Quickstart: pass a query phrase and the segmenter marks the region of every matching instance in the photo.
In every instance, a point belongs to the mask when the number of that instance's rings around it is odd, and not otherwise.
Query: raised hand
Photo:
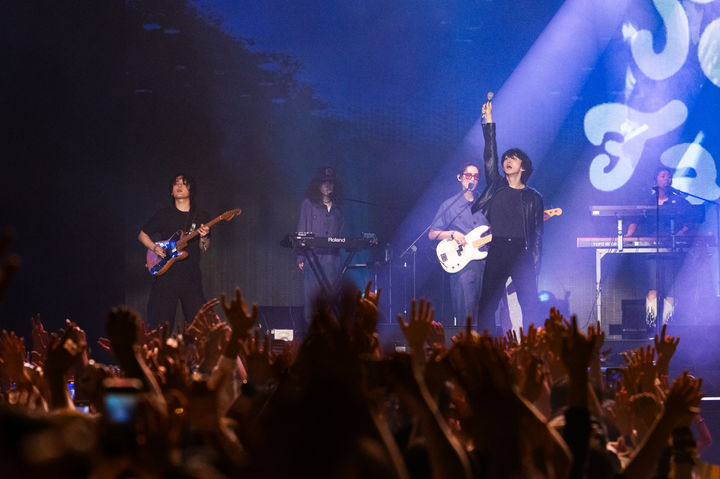
[[[680,338],[666,335],[667,324],[664,324],[661,331],[660,337],[656,334],[654,338],[655,349],[657,353],[657,372],[658,376],[667,375],[670,361],[675,352],[679,342]]]
[[[107,321],[107,333],[113,353],[120,359],[120,356],[125,356],[129,354],[134,354],[134,348],[139,342],[143,329],[142,322],[135,312],[125,307],[121,306],[112,309],[108,314]]]
[[[17,337],[14,332],[7,333],[4,329],[0,334],[0,370],[7,376],[17,383],[23,382],[27,382],[29,379],[25,373],[24,368],[24,363],[26,352],[23,338]]]
[[[224,349],[227,345],[229,340],[227,336],[232,336],[230,329],[225,323],[217,323],[206,333],[198,343],[198,350],[199,358],[198,363],[201,370],[209,373],[218,361]]]
[[[253,304],[251,311],[248,315],[247,306],[243,299],[239,288],[236,288],[235,294],[235,298],[228,303],[224,294],[221,296],[223,309],[234,336],[238,338],[247,338],[248,332],[256,323],[258,314],[257,305]]]
[[[589,407],[588,396],[588,378],[589,380],[588,368],[597,349],[597,343],[599,339],[597,335],[584,336],[579,330],[577,324],[577,317],[572,315],[571,325],[562,339],[562,350],[560,358],[568,373],[569,383],[570,387],[569,392],[568,403],[570,407],[586,408]]]
[[[665,404],[665,415],[671,419],[676,427],[684,426],[689,427],[693,419],[699,412],[699,408],[700,402],[704,394],[701,393],[702,379],[696,379],[689,375],[687,371],[684,371],[683,375],[674,381],[668,394]]]
[[[482,116],[482,117],[485,121],[485,123],[492,123],[492,115],[493,105],[491,101],[487,101],[487,102],[483,104],[481,112]]]
[[[378,307],[381,291],[379,288],[375,294],[371,290],[372,281],[368,281],[363,295],[359,290],[356,296],[356,324],[358,324],[364,332],[369,333],[375,332],[378,319]]]
[[[39,313],[35,316],[30,318],[31,320],[31,336],[32,340],[31,357],[31,362],[37,365],[42,365],[42,362],[46,356],[47,348],[51,338],[51,334],[45,330]]]
[[[522,382],[520,385],[520,392],[529,402],[534,403],[539,399],[543,391],[545,384],[545,376],[541,360],[534,355],[525,355],[522,359],[519,365],[522,376]]]
[[[625,386],[630,393],[643,392],[655,393],[655,386],[656,368],[653,363],[655,351],[649,344],[645,349],[641,347],[633,351],[622,354],[627,366],[623,369]]]
[[[597,321],[595,326],[591,325],[588,329],[588,337],[593,339],[595,346],[594,356],[599,357],[601,353],[601,349],[604,343],[605,335],[601,328],[600,321]]]
[[[215,312],[214,308],[221,303],[217,298],[213,298],[202,305],[196,314],[191,323],[185,330],[185,334],[190,335],[196,340],[199,340],[208,334],[211,328],[220,321],[220,319]]]
[[[493,341],[492,337],[485,333],[481,336],[477,336],[470,342],[457,343],[454,347],[455,351],[451,350],[448,356],[458,371],[463,370],[466,377],[470,378],[479,388],[476,392],[496,394],[501,397],[514,393],[514,381],[512,377],[512,369],[509,362],[509,358],[500,344]],[[468,386],[468,381],[460,379],[464,388]],[[457,365],[462,366],[457,369]]]
[[[456,335],[452,337],[453,344],[461,343],[466,342],[476,342],[480,337],[472,328],[472,317],[468,316],[466,319],[466,325],[464,331],[460,332]]]
[[[527,335],[523,334],[523,330],[521,326],[520,331],[520,336],[521,340],[520,345],[521,350],[528,354],[532,355],[538,358],[542,357],[542,344],[538,332],[533,323],[530,323]]]
[[[359,353],[364,354],[378,354],[380,342],[377,332],[377,325],[379,313],[378,306],[381,290],[379,288],[376,295],[370,290],[372,281],[368,281],[364,293],[357,291],[355,298],[355,316],[352,330],[353,342]]]
[[[597,348],[597,344],[600,339],[598,335],[590,335],[586,337],[578,329],[576,316],[572,316],[571,326],[563,337],[562,342],[561,359],[571,377],[575,374],[583,374],[587,377],[587,369]]]
[[[272,360],[270,342],[270,331],[266,332],[262,341],[260,337],[261,335],[259,330],[255,330],[254,336],[242,342],[242,348],[243,354],[247,368],[248,378],[249,382],[264,382],[272,378],[273,374],[272,369]]]
[[[87,347],[87,343],[85,337],[85,332],[74,323],[68,320],[63,335],[59,340],[53,340],[48,347],[47,354],[47,358],[44,368],[48,375],[55,374],[65,376],[76,361],[80,361]]]
[[[563,337],[566,330],[570,325],[568,322],[556,308],[551,308],[549,317],[545,320],[545,340],[550,351],[557,357],[561,357],[562,349]]]
[[[76,325],[68,320],[63,336],[59,339],[53,338],[48,347],[44,370],[50,390],[52,408],[70,408],[72,404],[66,382],[70,369],[80,361],[84,354],[87,345],[84,332]]]
[[[434,347],[439,347],[442,349],[445,349],[446,339],[444,328],[442,324],[438,322],[432,321],[428,332],[427,339],[428,344]]]
[[[616,392],[614,405],[608,411],[613,422],[623,436],[632,436],[634,417],[632,410],[630,399],[630,395],[627,390],[621,389]]]
[[[520,343],[517,333],[514,329],[511,329],[506,331],[506,345],[509,349],[513,349],[517,347],[519,347]]]
[[[431,307],[431,302],[421,299],[418,304],[415,299],[411,301],[411,312],[409,322],[406,323],[402,315],[398,315],[397,319],[404,336],[406,339],[411,350],[417,357],[424,356],[423,350],[434,315],[434,311]]]

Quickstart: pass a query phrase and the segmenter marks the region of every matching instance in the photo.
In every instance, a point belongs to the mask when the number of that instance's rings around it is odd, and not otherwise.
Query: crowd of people
[[[294,343],[275,341],[257,330],[257,307],[249,307],[240,293],[206,302],[180,334],[172,335],[165,324],[150,331],[136,313],[120,305],[107,313],[106,334],[95,347],[111,350],[115,364],[99,364],[90,357],[87,339],[80,325],[70,321],[58,332],[46,331],[39,317],[33,318],[30,341],[4,330],[0,335],[0,470],[3,477],[176,477],[461,478],[621,478],[660,477],[691,478],[701,466],[697,452],[712,440],[699,415],[702,380],[686,374],[670,379],[667,370],[680,339],[661,332],[653,346],[626,352],[622,378],[613,384],[601,373],[605,338],[598,324],[585,330],[553,309],[523,332],[499,337],[472,330],[471,320],[462,334],[447,339],[429,301],[413,301],[408,316],[397,319],[407,343],[406,352],[384,350],[377,331],[379,292],[369,283],[363,292],[347,285],[336,301],[317,300],[307,337]],[[8,255],[0,275],[0,292],[4,291],[19,263]]]

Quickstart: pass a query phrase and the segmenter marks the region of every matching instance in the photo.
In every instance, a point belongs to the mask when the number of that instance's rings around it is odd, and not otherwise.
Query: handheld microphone
[[[491,102],[494,97],[494,94],[491,90],[487,95],[487,102]]]
[[[474,184],[473,182],[469,182],[467,187],[466,191],[472,190],[473,186],[474,188]]]

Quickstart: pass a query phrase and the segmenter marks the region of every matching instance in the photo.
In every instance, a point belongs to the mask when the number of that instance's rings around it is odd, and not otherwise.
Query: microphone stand
[[[660,186],[653,187],[655,194],[655,218],[656,222],[655,226],[656,232],[655,276],[656,285],[656,316],[655,333],[660,334],[664,317],[664,290],[662,282],[660,251]],[[671,237],[674,236],[674,220],[670,225],[670,231]]]
[[[432,226],[432,221],[410,244],[400,255],[399,258],[403,258],[410,253],[412,254],[412,281],[413,299],[416,299],[416,256],[417,248],[416,243],[429,231]],[[464,198],[464,193],[470,190],[468,188],[464,188],[462,193],[446,207],[446,210],[451,208],[460,198]],[[448,223],[449,226],[465,209],[461,209]],[[474,203],[474,201],[468,202],[468,207]],[[407,267],[407,262],[404,262],[403,267]],[[406,310],[404,314],[408,314]]]

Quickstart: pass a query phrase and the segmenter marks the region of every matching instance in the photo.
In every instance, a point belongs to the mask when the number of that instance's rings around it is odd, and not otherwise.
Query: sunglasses
[[[474,174],[465,172],[463,175],[466,179],[473,179],[477,180],[481,177],[480,176],[479,174]]]

